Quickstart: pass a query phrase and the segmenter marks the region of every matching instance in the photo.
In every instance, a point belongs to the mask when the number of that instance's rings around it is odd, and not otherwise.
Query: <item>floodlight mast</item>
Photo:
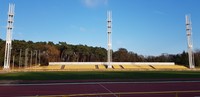
[[[187,38],[188,52],[189,66],[190,69],[194,69],[195,68],[194,61],[193,50],[192,35],[192,25],[190,15],[186,15],[185,18],[186,16],[186,30]]]
[[[14,17],[14,13],[15,5],[13,4],[9,4],[8,19],[7,27],[6,40],[5,52],[4,61],[4,70],[9,70],[10,68],[10,62],[11,56],[12,42],[12,35],[13,27]]]
[[[107,25],[108,39],[108,45],[107,56],[108,60],[107,58],[107,64],[108,68],[112,68],[112,63],[111,65],[112,59],[112,44],[111,39],[112,41],[111,37],[112,27],[112,17],[111,19],[112,15],[111,11],[107,11]]]

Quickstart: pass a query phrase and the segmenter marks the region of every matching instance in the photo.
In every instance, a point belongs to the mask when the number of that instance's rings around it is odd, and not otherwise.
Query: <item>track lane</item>
[[[196,90],[200,90],[200,82],[196,82],[190,81],[192,82],[112,82],[99,82],[79,83],[55,83],[49,84],[51,83],[45,84],[14,84],[1,85],[0,88],[0,97],[6,97],[23,96],[27,96],[46,95],[61,95],[78,94],[82,94],[101,93],[110,93],[111,90],[113,93],[120,92],[146,92],[165,91],[181,91]],[[151,94],[151,96],[143,95],[124,95],[120,97],[175,97],[175,94]],[[189,97],[200,96],[200,93],[181,93],[179,97]],[[114,97],[117,95],[111,95],[107,97]]]

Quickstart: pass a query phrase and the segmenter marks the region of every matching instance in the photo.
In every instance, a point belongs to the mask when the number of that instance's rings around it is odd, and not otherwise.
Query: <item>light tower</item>
[[[107,56],[108,60],[107,58],[107,64],[108,68],[112,68],[111,61],[112,63],[112,45],[111,40],[113,39],[111,39],[112,25],[112,17],[111,19],[112,15],[111,11],[108,11],[107,14],[107,25],[108,39],[108,45]]]
[[[11,52],[12,46],[11,48],[12,42],[12,35],[13,27],[14,17],[14,13],[15,5],[13,4],[9,4],[8,17],[7,29],[6,38],[5,52],[4,61],[4,68],[5,70],[9,70],[10,68],[10,62],[11,56]]]
[[[189,67],[190,68],[192,69],[195,68],[194,62],[193,49],[192,36],[192,25],[190,15],[186,15],[186,31],[187,37],[188,51]]]

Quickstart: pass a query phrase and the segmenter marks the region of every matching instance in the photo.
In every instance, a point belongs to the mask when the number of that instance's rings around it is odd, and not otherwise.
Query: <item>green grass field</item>
[[[80,71],[78,72],[67,71],[63,72],[16,72],[4,73],[0,73],[0,80],[82,80],[101,79],[112,79],[110,80],[121,79],[123,80],[128,79],[158,79],[177,78],[200,78],[200,71]]]

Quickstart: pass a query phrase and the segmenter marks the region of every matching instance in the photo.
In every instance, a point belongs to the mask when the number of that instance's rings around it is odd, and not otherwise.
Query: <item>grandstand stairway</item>
[[[66,65],[62,65],[61,68],[61,70],[64,70],[65,66]]]
[[[96,67],[94,68],[99,69],[99,66],[97,65],[94,66]]]
[[[113,65],[113,69],[124,69],[122,65]]]
[[[112,64],[112,69],[116,69],[115,68]]]
[[[122,65],[119,65],[123,70],[124,68]]]
[[[150,68],[157,69],[151,65],[148,66],[152,67]]]

